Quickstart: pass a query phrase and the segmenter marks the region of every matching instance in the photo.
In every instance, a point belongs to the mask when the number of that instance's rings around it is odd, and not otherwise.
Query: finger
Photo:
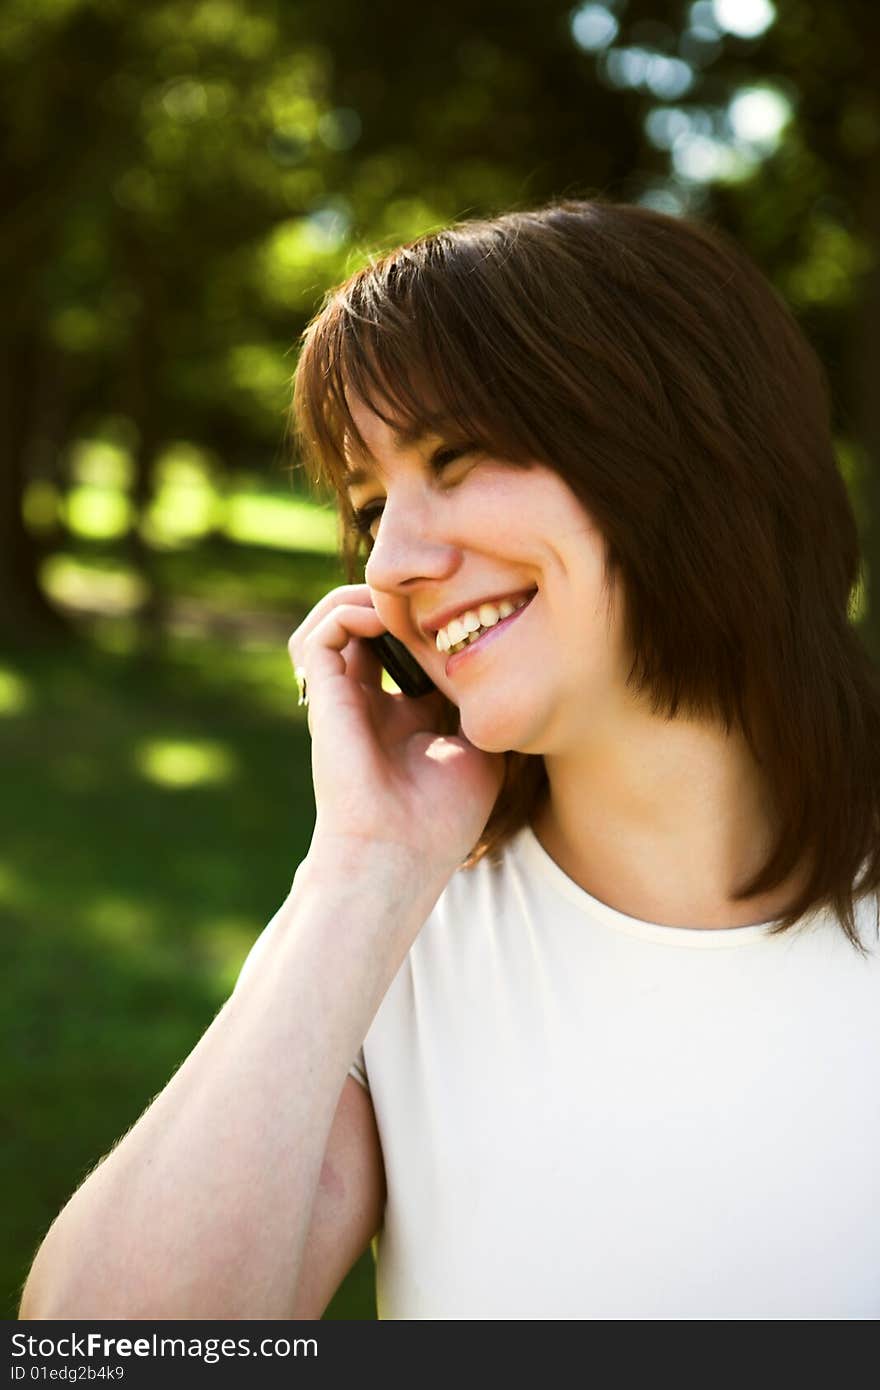
[[[325,594],[309,612],[288,639],[288,651],[294,667],[301,665],[304,641],[309,635],[327,615],[342,604],[356,604],[366,606],[373,606],[369,588],[366,584],[351,584],[337,587]]]
[[[353,640],[343,653],[347,671],[353,678],[372,688],[381,688],[384,667],[378,652],[368,640]],[[372,633],[368,636],[376,635]]]
[[[381,664],[373,660],[370,671],[370,660],[355,662],[351,651],[346,658],[346,649],[354,639],[377,635],[386,629],[375,609],[355,604],[343,604],[332,609],[304,640],[297,667],[305,676],[308,686],[309,701],[320,699],[327,685],[346,677],[353,682],[368,681],[378,685],[381,679]],[[350,665],[359,667],[356,674],[350,669]]]

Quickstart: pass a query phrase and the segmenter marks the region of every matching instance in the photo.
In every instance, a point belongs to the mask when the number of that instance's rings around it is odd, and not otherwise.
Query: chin
[[[462,732],[473,746],[487,753],[504,753],[512,751],[523,751],[514,746],[519,742],[509,720],[477,718],[470,717],[460,710],[460,723]]]

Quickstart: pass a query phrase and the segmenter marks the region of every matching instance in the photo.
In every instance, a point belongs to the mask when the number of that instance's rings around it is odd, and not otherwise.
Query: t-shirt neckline
[[[627,915],[594,897],[567,875],[542,845],[530,824],[524,824],[518,835],[521,850],[533,868],[560,894],[593,919],[618,932],[648,940],[667,946],[701,949],[715,949],[746,945],[766,940],[781,918],[762,923],[724,928],[679,927],[647,922]]]

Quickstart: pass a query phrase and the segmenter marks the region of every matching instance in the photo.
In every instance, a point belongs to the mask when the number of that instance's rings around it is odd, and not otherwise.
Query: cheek
[[[370,594],[375,610],[386,629],[406,645],[411,648],[424,639],[414,627],[408,611],[408,606],[404,601],[395,599],[377,590],[370,589]]]
[[[395,610],[399,610],[399,605],[378,590],[370,588],[369,593],[374,608],[380,618],[389,630],[396,626],[395,617]]]

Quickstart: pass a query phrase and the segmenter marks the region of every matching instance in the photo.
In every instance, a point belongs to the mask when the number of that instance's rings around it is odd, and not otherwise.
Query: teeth
[[[463,623],[467,632],[474,632],[478,631],[482,624],[479,610],[468,610],[461,620]]]
[[[468,610],[449,623],[446,628],[439,629],[436,635],[436,649],[444,654],[460,649],[476,640],[483,632],[525,605],[532,596],[528,595],[515,601],[504,599],[498,604],[487,603],[480,605],[478,609]]]

